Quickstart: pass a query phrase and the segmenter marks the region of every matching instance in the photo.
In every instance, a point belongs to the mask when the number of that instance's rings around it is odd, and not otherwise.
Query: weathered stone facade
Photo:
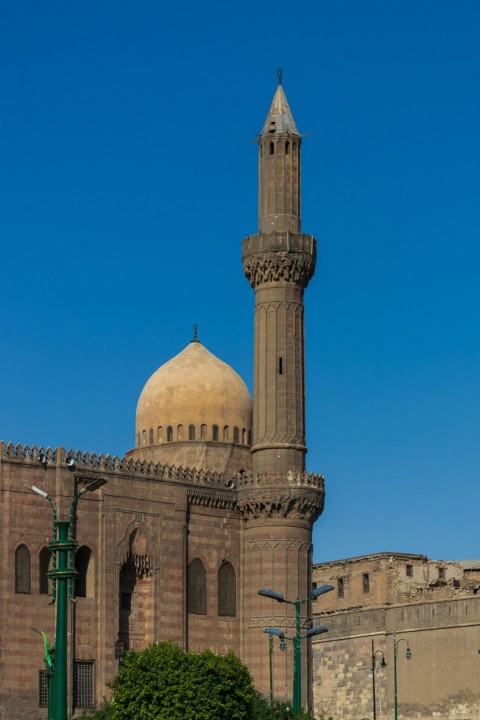
[[[374,555],[315,565],[312,573],[316,584],[331,583],[335,589],[315,603],[315,623],[322,621],[329,627],[329,633],[313,639],[313,689],[315,710],[328,716],[350,719],[373,716],[372,641],[375,654],[376,706],[377,717],[393,718],[394,681],[393,676],[393,659],[394,631],[399,641],[397,660],[398,695],[398,710],[400,718],[441,718],[474,720],[480,717],[480,595],[479,563],[435,561],[420,555],[382,553]],[[413,654],[411,659],[405,658],[406,640]],[[382,652],[387,664],[386,668],[381,667]]]

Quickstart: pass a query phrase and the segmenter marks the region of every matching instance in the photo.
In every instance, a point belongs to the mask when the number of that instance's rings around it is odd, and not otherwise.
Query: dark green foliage
[[[131,651],[125,655],[113,684],[114,693],[111,720],[202,720],[230,720],[235,714],[246,720],[251,718],[255,693],[248,670],[233,653],[218,657],[210,651],[199,653],[185,653],[174,642],[163,642],[151,646],[139,653]]]
[[[269,702],[264,698],[258,694],[255,701],[252,713],[251,720],[314,720],[311,715],[302,711],[295,713],[291,704],[275,702],[271,708]]]
[[[112,720],[113,708],[111,704],[105,704],[102,708],[96,711],[97,712],[83,714],[79,716],[75,715],[75,720]]]

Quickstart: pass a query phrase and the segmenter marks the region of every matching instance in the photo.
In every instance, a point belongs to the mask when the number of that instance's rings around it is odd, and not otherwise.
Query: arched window
[[[236,578],[234,569],[229,562],[224,562],[220,567],[218,573],[218,616],[228,616],[232,617],[236,616]]]
[[[233,442],[235,443],[239,443],[240,441],[240,436],[239,429],[238,427],[234,427],[233,436]]]
[[[163,428],[162,426],[158,426],[157,435],[157,439],[158,443],[163,443]]]
[[[245,445],[246,439],[246,431],[244,427],[242,430],[242,444]]]
[[[172,442],[173,440],[173,430],[172,426],[168,426],[167,429],[167,442]]]
[[[223,431],[223,441],[225,442],[229,442],[229,426],[224,426]]]
[[[214,441],[218,441],[219,437],[219,432],[218,425],[213,425],[212,430],[212,440]]]
[[[20,545],[17,549],[15,555],[15,592],[22,594],[31,594],[31,559],[29,549],[24,545]]]
[[[188,612],[193,614],[206,615],[206,578],[205,569],[203,563],[199,558],[195,558],[188,566],[187,592],[188,602]]]
[[[142,432],[142,444],[145,445],[146,445],[146,432],[144,429]]]
[[[289,141],[286,141],[285,144],[285,154],[288,155],[289,155],[290,148],[290,144]]]
[[[179,424],[177,428],[177,440],[179,440],[179,441],[184,439],[183,429],[183,425],[181,424]]]
[[[189,440],[191,441],[195,441],[195,426],[192,424],[190,424],[189,427]]]
[[[201,440],[206,440],[207,438],[207,428],[206,424],[202,424],[201,427]]]
[[[149,433],[149,442],[151,446],[154,442],[154,433],[153,428],[150,428]]]
[[[40,594],[50,594],[51,582],[48,576],[48,572],[50,569],[52,561],[52,554],[49,548],[45,547],[40,551],[39,558],[39,590]]]
[[[251,446],[251,430],[249,430],[248,433],[248,445]]]
[[[93,597],[93,561],[91,557],[91,550],[86,546],[81,546],[77,551],[75,557],[75,569],[77,573],[75,579],[75,593],[77,597]]]
[[[275,151],[275,147],[273,142],[270,142],[269,147],[269,149],[270,155],[274,155]]]

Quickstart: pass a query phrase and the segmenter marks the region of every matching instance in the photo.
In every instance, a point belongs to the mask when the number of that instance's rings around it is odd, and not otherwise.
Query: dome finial
[[[278,85],[282,85],[282,69],[277,69]]]
[[[195,342],[198,343],[199,341],[197,336],[198,326],[199,325],[195,324],[193,326],[193,338],[191,342]]]

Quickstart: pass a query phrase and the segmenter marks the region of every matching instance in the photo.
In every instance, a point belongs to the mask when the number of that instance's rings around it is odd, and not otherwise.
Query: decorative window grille
[[[230,563],[226,562],[221,565],[221,566],[218,572],[218,612],[219,616],[227,616],[236,617],[236,578],[234,569]]]
[[[202,561],[198,557],[190,563],[188,570],[188,612],[193,614],[206,615],[206,578],[205,569]]]
[[[132,608],[132,594],[129,592],[120,592],[120,610],[125,613],[130,613]]]
[[[75,557],[75,569],[77,573],[75,580],[75,588],[76,596],[84,598],[94,593],[88,591],[90,588],[88,586],[89,568],[91,559],[91,550],[86,546],[82,546],[77,551]]]
[[[48,576],[48,572],[52,563],[52,556],[51,552],[48,548],[44,547],[40,552],[39,559],[39,590],[40,594],[49,594],[50,590],[50,581]]]
[[[31,592],[31,561],[29,549],[24,545],[22,545],[17,548],[15,556],[15,593],[30,594]]]
[[[44,708],[48,707],[48,691],[46,675],[46,670],[39,670],[39,707]]]
[[[73,703],[75,708],[94,708],[94,660],[89,661],[74,661],[73,694]]]
[[[337,581],[337,597],[342,598],[344,597],[344,579],[343,577],[339,577]]]
[[[369,593],[370,591],[370,581],[369,574],[364,572],[363,577],[363,592],[365,593]]]

